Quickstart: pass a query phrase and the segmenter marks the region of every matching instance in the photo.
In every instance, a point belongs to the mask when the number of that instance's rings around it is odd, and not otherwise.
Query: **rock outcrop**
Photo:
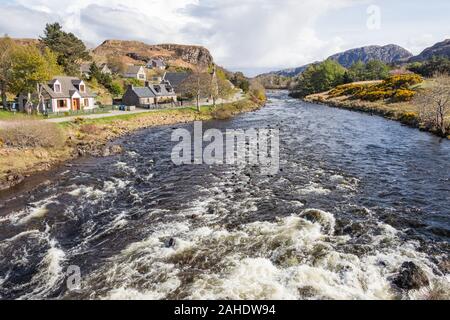
[[[424,271],[413,262],[406,262],[401,266],[399,274],[393,279],[393,284],[399,288],[405,290],[416,290],[429,285],[429,280]]]
[[[208,50],[204,47],[198,46],[171,44],[151,45],[137,41],[107,40],[91,52],[97,60],[106,60],[108,56],[117,56],[122,58],[127,63],[145,62],[151,59],[160,59],[172,66],[192,69],[196,66],[205,69],[213,62],[213,58]]]

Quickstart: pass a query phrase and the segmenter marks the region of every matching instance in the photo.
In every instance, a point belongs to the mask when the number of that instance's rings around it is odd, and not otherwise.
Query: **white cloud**
[[[364,34],[347,33],[346,25],[353,19],[364,20],[365,11],[364,6],[373,2],[368,0],[164,0],[140,0],[134,1],[112,0],[13,0],[6,4],[0,3],[0,11],[7,12],[8,19],[0,20],[0,31],[19,37],[36,37],[41,34],[46,22],[60,21],[64,28],[75,33],[85,41],[98,44],[105,39],[122,39],[139,40],[151,43],[175,43],[203,45],[210,49],[218,63],[232,69],[245,68],[262,69],[298,66],[322,59],[345,48],[368,41]],[[425,34],[410,40],[407,47],[414,52],[420,51],[435,40],[424,30]],[[348,13],[348,21],[326,22],[337,10]],[[341,11],[346,8],[357,8],[363,3],[360,17],[352,17],[352,10]],[[323,25],[330,31],[337,31],[321,33]]]

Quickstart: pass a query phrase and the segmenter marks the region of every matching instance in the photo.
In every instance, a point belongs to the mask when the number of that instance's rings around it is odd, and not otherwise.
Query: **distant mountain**
[[[301,66],[301,67],[285,69],[277,71],[270,72],[265,74],[259,76],[275,75],[287,77],[294,77],[304,72],[310,65],[311,64],[306,64],[308,65]]]
[[[433,46],[426,49],[420,54],[411,58],[408,62],[421,62],[429,59],[433,57],[433,56],[437,56],[450,58],[450,39],[448,39],[433,45]]]
[[[366,63],[372,60],[380,60],[386,63],[392,63],[406,61],[412,57],[413,57],[412,53],[397,45],[387,45],[385,46],[369,46],[348,50],[344,52],[333,55],[327,58],[335,60],[345,67],[348,68],[356,62],[359,61]],[[309,64],[296,68],[286,69],[265,74],[261,76],[276,75],[290,77],[295,77],[304,72],[311,64]]]
[[[413,56],[410,52],[403,48],[397,45],[388,45],[384,46],[369,46],[353,49],[340,53],[334,55],[328,58],[339,62],[343,66],[347,68],[351,67],[355,62],[360,61],[366,63],[372,60],[379,60],[385,63],[393,63],[407,60]]]

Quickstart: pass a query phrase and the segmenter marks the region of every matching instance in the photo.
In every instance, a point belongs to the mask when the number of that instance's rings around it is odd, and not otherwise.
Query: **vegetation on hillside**
[[[411,75],[403,75],[391,76],[379,83],[378,82],[372,83],[354,83],[337,86],[337,87],[330,91],[329,96],[332,97],[347,96],[351,99],[359,99],[365,101],[389,100],[391,102],[400,102],[411,101],[416,94],[416,92],[411,88],[423,82],[422,77],[413,74]]]
[[[311,94],[327,91],[339,85],[360,81],[366,81],[386,79],[389,75],[390,67],[381,61],[375,60],[369,62],[365,64],[359,60],[348,69],[345,68],[335,61],[330,59],[320,63],[310,65],[298,78],[292,87],[291,92],[291,96],[301,98]]]
[[[450,75],[450,59],[443,57],[433,57],[433,58],[424,62],[415,62],[408,66],[408,70],[415,73],[419,74],[425,77],[431,77],[437,73],[442,74],[446,74]]]

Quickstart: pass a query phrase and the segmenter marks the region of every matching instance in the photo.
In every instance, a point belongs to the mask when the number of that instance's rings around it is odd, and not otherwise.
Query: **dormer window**
[[[81,93],[85,93],[85,85],[81,84],[80,83],[79,90]]]
[[[61,91],[61,85],[59,84],[54,84],[54,90],[56,93],[60,93]]]

